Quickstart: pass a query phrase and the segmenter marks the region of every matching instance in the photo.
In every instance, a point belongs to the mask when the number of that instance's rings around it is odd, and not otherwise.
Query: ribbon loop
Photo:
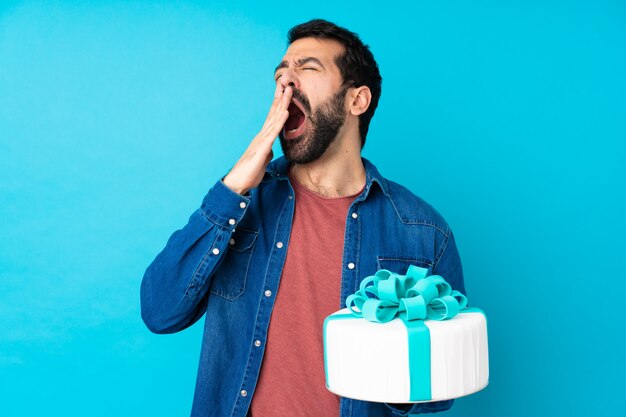
[[[401,316],[406,320],[444,320],[454,317],[467,306],[467,298],[461,293],[451,288],[444,278],[438,275],[428,275],[428,269],[412,265],[408,269],[406,275],[401,275],[385,269],[378,270],[375,274],[364,278],[359,285],[359,290],[346,298],[346,305],[355,316],[364,318],[369,321],[383,323],[393,320],[397,316]]]
[[[467,307],[467,297],[463,294],[458,291],[454,290],[451,292],[451,296],[455,298],[459,304],[460,310],[461,310]]]
[[[427,314],[427,305],[424,299],[421,295],[417,295],[419,296],[408,298],[402,298],[401,302],[404,308],[406,320],[415,320],[419,319],[422,320],[426,318]]]

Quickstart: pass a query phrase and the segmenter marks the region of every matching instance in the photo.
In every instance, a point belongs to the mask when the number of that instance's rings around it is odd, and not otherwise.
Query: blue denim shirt
[[[141,315],[147,327],[154,333],[174,333],[189,327],[206,314],[192,413],[193,417],[246,417],[260,372],[271,314],[288,248],[295,204],[294,192],[287,175],[288,161],[281,157],[268,164],[262,183],[243,196],[232,191],[219,179],[209,191],[199,209],[190,216],[187,225],[173,233],[165,247],[146,270],[141,286]],[[336,309],[344,308],[346,297],[357,290],[361,279],[383,268],[402,273],[412,264],[429,268],[431,272],[441,275],[456,289],[465,293],[461,262],[452,232],[443,218],[434,208],[402,186],[384,178],[369,160],[362,158],[366,173],[366,185],[350,206],[346,218],[341,287],[341,303]],[[340,417],[379,417],[443,411],[452,406],[453,400],[409,405],[396,405],[367,402],[340,398]]]

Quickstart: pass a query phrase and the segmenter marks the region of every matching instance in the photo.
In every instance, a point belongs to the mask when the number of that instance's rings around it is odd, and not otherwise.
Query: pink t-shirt
[[[338,310],[340,306],[341,274],[346,218],[350,204],[362,191],[347,197],[323,198],[297,183],[290,173],[289,177],[295,191],[295,210],[290,241],[278,291],[270,322],[262,367],[249,412],[252,417],[274,417],[279,416],[302,417],[339,417],[339,397],[326,390],[323,356],[323,322],[326,316]]]

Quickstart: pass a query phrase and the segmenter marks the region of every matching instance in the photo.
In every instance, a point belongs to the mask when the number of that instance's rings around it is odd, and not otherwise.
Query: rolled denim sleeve
[[[251,200],[250,192],[243,196],[232,191],[223,183],[222,178],[216,182],[204,198],[200,208],[193,213],[184,227],[174,232],[168,240],[165,247],[147,268],[143,277],[140,290],[141,310],[142,320],[153,333],[172,333],[185,329],[197,321],[206,312],[207,300],[206,296],[212,276],[227,250],[229,240],[235,228],[246,212]]]

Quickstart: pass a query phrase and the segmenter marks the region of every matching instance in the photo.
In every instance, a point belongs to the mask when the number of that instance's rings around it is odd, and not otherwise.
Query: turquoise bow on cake
[[[359,290],[346,298],[346,305],[355,316],[364,318],[369,321],[384,323],[390,321],[398,316],[406,320],[421,320],[425,319],[442,320],[452,318],[467,306],[467,297],[452,288],[440,275],[433,275],[427,276],[428,269],[412,265],[408,269],[406,275],[397,274],[385,269],[380,270],[362,280]]]

